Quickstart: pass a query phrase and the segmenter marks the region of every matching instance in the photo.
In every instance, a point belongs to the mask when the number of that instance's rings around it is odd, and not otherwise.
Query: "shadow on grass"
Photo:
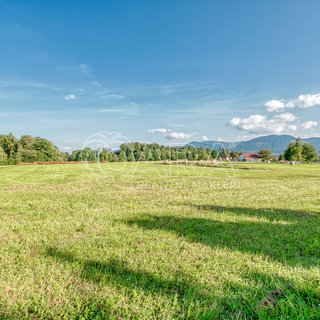
[[[173,318],[188,319],[266,319],[282,316],[302,315],[309,319],[311,314],[315,315],[320,297],[315,290],[302,290],[298,288],[287,279],[279,277],[274,278],[267,274],[259,273],[249,273],[245,276],[258,283],[262,281],[264,285],[262,290],[256,287],[248,288],[228,280],[228,284],[225,288],[225,295],[220,297],[212,296],[206,287],[185,280],[185,275],[180,273],[172,280],[159,278],[152,274],[146,272],[133,270],[127,266],[124,261],[113,259],[106,262],[101,262],[94,260],[83,260],[78,258],[70,252],[61,251],[53,247],[47,247],[46,256],[59,260],[63,263],[74,264],[79,270],[79,276],[86,281],[104,285],[110,283],[121,289],[123,294],[134,298],[140,290],[144,294],[157,296],[162,295],[169,297],[171,306],[176,309]],[[120,310],[112,311],[106,302],[98,302],[94,301],[83,306],[80,318],[77,314],[75,319],[107,319],[116,317],[131,319],[136,317],[127,305],[124,311]],[[161,318],[162,310],[158,309],[159,314],[155,314],[155,319]],[[135,300],[129,299],[128,304],[135,304]]]
[[[217,212],[226,212],[226,219],[228,214],[239,215],[239,221],[233,222],[214,220],[214,215],[208,215],[208,218],[187,217],[171,216],[150,216],[126,220],[124,222],[130,225],[135,225],[148,230],[163,230],[177,234],[192,242],[198,242],[213,247],[226,247],[232,250],[238,250],[245,253],[260,254],[286,264],[309,267],[320,264],[320,229],[319,224],[320,220],[317,215],[308,214],[303,212],[286,210],[275,210],[243,208],[234,208],[211,206],[194,206],[199,210],[206,212],[204,213]],[[267,218],[269,221],[247,221],[240,218],[245,216],[248,217],[260,217]]]
[[[306,220],[310,218],[320,218],[320,212],[310,211],[312,212],[303,211],[299,210],[283,209],[269,209],[263,208],[257,209],[253,208],[233,207],[227,207],[215,205],[201,204],[183,204],[196,209],[200,211],[211,212],[227,212],[232,213],[238,215],[243,215],[250,216],[263,217],[267,218],[271,220],[284,220],[288,222],[293,221],[302,220]]]
[[[60,251],[53,247],[46,248],[46,255],[71,264],[75,263],[80,266],[80,271],[79,276],[87,281],[102,284],[108,284],[112,283],[121,289],[125,289],[126,294],[130,296],[133,292],[140,291],[146,294],[155,295],[163,295],[171,297],[173,304],[177,303],[179,307],[181,315],[190,315],[189,319],[197,319],[196,315],[200,310],[203,315],[203,319],[213,319],[217,313],[213,303],[214,299],[209,295],[195,285],[185,281],[181,275],[173,280],[166,280],[158,278],[147,272],[132,270],[121,260],[112,259],[107,262],[101,262],[94,260],[82,260],[75,257],[72,253]],[[198,309],[193,311],[193,308]]]

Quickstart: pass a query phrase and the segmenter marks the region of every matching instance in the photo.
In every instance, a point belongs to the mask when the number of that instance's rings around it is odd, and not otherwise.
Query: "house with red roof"
[[[253,162],[260,162],[261,160],[261,158],[259,154],[257,153],[243,153],[239,156],[238,161]]]

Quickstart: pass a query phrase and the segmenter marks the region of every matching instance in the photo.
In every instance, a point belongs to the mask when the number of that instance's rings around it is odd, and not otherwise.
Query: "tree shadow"
[[[185,275],[179,273],[174,280],[161,279],[150,273],[130,269],[123,260],[112,259],[106,262],[100,262],[96,260],[86,260],[80,259],[70,252],[58,250],[54,247],[48,247],[45,252],[46,256],[53,258],[65,263],[74,264],[79,268],[79,276],[86,281],[101,284],[107,284],[111,283],[121,289],[125,288],[125,294],[132,294],[136,295],[136,291],[141,291],[145,294],[154,295],[165,295],[171,299],[170,304],[178,306],[177,318],[182,319],[264,319],[274,318],[276,314],[282,314],[290,317],[300,312],[295,306],[303,305],[306,309],[305,314],[316,314],[320,296],[316,290],[303,290],[288,280],[281,277],[273,277],[268,274],[256,272],[248,272],[245,276],[257,283],[262,281],[265,285],[262,290],[254,286],[248,288],[228,280],[228,287],[225,296],[215,297],[205,286],[187,281]],[[85,312],[81,311],[82,318],[89,319],[107,319],[112,318],[116,315],[108,312],[102,301],[98,304],[94,302],[84,306]],[[125,313],[126,318],[135,318],[134,314],[129,314],[126,308]],[[161,319],[160,315],[155,315],[155,319]],[[124,316],[119,309],[120,317]],[[232,292],[237,293],[236,297]]]
[[[203,218],[191,217],[165,216],[151,216],[126,220],[124,222],[131,225],[135,225],[145,229],[152,230],[159,229],[174,233],[192,242],[198,242],[213,247],[226,247],[232,250],[238,250],[245,253],[257,254],[265,256],[285,264],[310,267],[314,265],[319,265],[320,261],[320,239],[319,218],[315,215],[284,210],[280,210],[274,211],[266,209],[234,208],[212,206],[195,206],[198,208],[207,212],[218,211],[227,211],[239,216],[254,217],[252,216],[268,218],[268,221],[263,220],[260,222],[241,219],[233,221],[225,221],[213,220],[214,217]]]
[[[185,315],[189,314],[189,319],[196,319],[196,316],[193,317],[193,310],[189,306],[196,306],[202,308],[205,317],[202,319],[212,319],[214,314],[218,311],[207,306],[213,306],[213,297],[207,294],[204,289],[200,288],[194,284],[187,281],[184,276],[180,274],[173,280],[164,280],[146,272],[133,270],[128,267],[124,261],[115,259],[111,259],[107,262],[100,262],[96,260],[82,260],[75,257],[72,253],[58,250],[53,247],[47,247],[45,254],[48,256],[72,264],[80,265],[80,271],[79,276],[87,281],[102,284],[109,284],[111,283],[119,288],[124,288],[129,295],[134,291],[141,291],[146,294],[151,295],[164,295],[170,298],[179,305],[181,315]],[[193,303],[197,301],[200,303]]]
[[[290,222],[300,220],[305,220],[311,218],[318,218],[320,213],[320,212],[310,211],[310,212],[298,210],[284,209],[278,209],[256,208],[232,207],[221,206],[217,205],[199,204],[183,204],[196,209],[200,211],[211,212],[229,212],[238,215],[254,216],[259,217],[264,217],[274,221],[283,220]]]

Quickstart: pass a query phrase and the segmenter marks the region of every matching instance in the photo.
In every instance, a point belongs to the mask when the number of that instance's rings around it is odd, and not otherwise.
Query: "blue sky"
[[[179,144],[194,140],[218,140],[234,141],[269,134],[292,134],[296,136],[320,136],[320,0],[208,1],[157,0],[135,1],[0,1],[0,133],[12,132],[18,137],[24,134],[46,137],[65,150],[80,147],[88,136],[100,131],[119,132],[130,140],[159,142],[165,144]]]

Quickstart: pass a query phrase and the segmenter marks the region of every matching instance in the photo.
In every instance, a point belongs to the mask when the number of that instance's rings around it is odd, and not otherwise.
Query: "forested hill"
[[[256,138],[247,141],[233,142],[229,142],[230,150],[241,152],[258,152],[262,149],[267,149],[272,150],[273,154],[279,154],[285,151],[289,143],[296,140],[296,137],[288,135],[269,135]],[[195,141],[188,144],[197,147],[202,147],[208,149],[212,148],[217,149],[222,145],[226,150],[228,147],[228,142],[213,141],[197,142]],[[316,138],[301,139],[305,142],[310,143],[315,146],[318,151],[320,151],[320,137]]]

